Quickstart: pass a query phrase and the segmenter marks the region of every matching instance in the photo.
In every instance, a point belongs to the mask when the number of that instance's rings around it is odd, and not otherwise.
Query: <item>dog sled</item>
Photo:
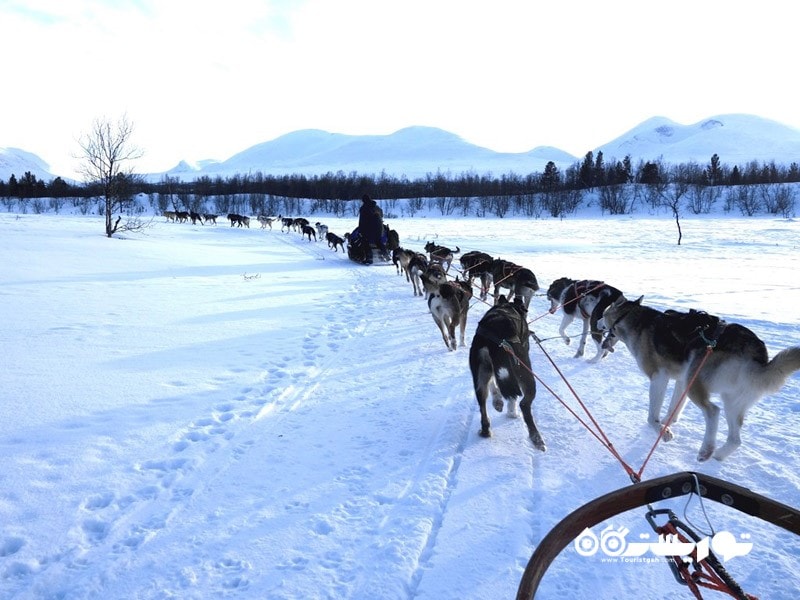
[[[388,226],[384,226],[381,242],[385,249],[385,253],[381,250],[380,246],[374,243],[369,244],[361,234],[358,227],[351,232],[348,236],[347,254],[351,260],[360,264],[391,264],[391,252],[395,249],[399,247],[399,235],[395,230],[391,230]]]
[[[646,519],[657,534],[694,548],[687,556],[664,556],[677,583],[686,587],[697,598],[702,598],[701,589],[721,592],[739,600],[754,600],[754,596],[744,592],[701,537],[669,509],[652,509],[652,503],[692,494],[701,499],[708,499],[769,523],[800,536],[800,511],[740,486],[705,474],[693,472],[680,472],[647,481],[637,481],[631,486],[614,491],[593,500],[572,512],[554,527],[539,543],[524,571],[516,596],[516,600],[533,600],[539,585],[548,568],[563,549],[586,535],[590,528],[618,514],[641,507],[648,507]],[[589,539],[588,547],[580,546],[586,556],[605,543],[601,535],[600,541]],[[656,523],[660,517],[667,517],[663,526]],[[624,539],[621,546],[624,551]]]

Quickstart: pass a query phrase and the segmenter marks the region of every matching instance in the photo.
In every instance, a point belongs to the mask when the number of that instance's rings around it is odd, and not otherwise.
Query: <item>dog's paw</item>
[[[536,449],[542,452],[546,452],[546,446],[543,440],[539,435],[535,435],[530,437],[532,443]]]
[[[675,436],[671,429],[672,428],[666,427],[663,432],[662,437],[663,440],[668,442],[673,440]]]
[[[496,411],[499,412],[503,412],[504,404],[504,402],[502,398],[494,398],[493,401],[493,405]]]
[[[714,451],[714,446],[707,446],[703,445],[700,450],[697,457],[698,462],[704,462],[708,460],[713,455]]]

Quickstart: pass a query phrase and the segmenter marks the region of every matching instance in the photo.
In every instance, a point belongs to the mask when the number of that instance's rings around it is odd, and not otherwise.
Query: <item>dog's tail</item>
[[[499,346],[495,346],[490,351],[495,377],[495,382],[502,396],[507,399],[523,396],[523,393],[518,381],[517,377],[513,376],[517,368],[516,362],[516,358]]]
[[[775,355],[763,368],[758,376],[760,387],[768,394],[774,393],[781,389],[790,376],[800,369],[800,346],[785,349]]]

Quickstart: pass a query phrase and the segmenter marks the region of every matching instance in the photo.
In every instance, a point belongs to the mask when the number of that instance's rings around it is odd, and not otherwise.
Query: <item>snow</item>
[[[526,563],[539,541],[568,513],[596,497],[631,484],[622,466],[560,403],[580,409],[547,357],[551,358],[628,463],[637,470],[656,439],[646,422],[647,384],[624,345],[600,363],[592,365],[556,337],[562,314],[550,315],[545,297],[534,297],[529,316],[542,348],[532,343],[533,370],[559,397],[539,385],[533,411],[549,449],[534,451],[521,420],[492,412],[493,438],[478,437],[479,418],[464,347],[448,353],[426,307],[392,266],[363,267],[293,232],[163,223],[158,217],[145,232],[106,239],[98,216],[0,214],[0,343],[3,349],[0,385],[0,598],[61,598],[477,599],[514,597]],[[800,303],[795,264],[800,226],[794,219],[721,217],[684,218],[682,245],[668,216],[557,219],[391,218],[404,246],[421,250],[426,241],[486,252],[532,268],[544,289],[557,277],[601,279],[657,308],[701,308],[755,330],[773,354],[799,342],[796,308]],[[800,506],[798,378],[795,373],[781,391],[760,401],[745,419],[742,447],[724,462],[696,462],[703,426],[699,409],[687,405],[672,441],[658,445],[643,474],[644,480],[689,469],[733,482],[794,507]],[[703,531],[726,531],[753,549],[739,556],[726,553],[725,566],[747,592],[770,599],[794,599],[800,586],[798,537],[723,506],[686,497],[660,502]],[[570,544],[546,574],[537,598],[690,598],[663,563],[581,555]],[[630,529],[626,541],[655,540],[641,509],[624,513],[592,529]],[[312,214],[340,235],[354,227],[355,219]],[[487,306],[476,301],[470,310],[467,343]]]

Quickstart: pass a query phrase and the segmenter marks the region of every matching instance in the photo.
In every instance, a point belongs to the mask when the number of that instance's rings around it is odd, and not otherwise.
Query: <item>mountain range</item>
[[[416,126],[402,129],[389,135],[350,135],[311,129],[295,131],[246,149],[223,161],[207,160],[191,165],[184,160],[165,173],[146,174],[149,179],[157,180],[166,175],[188,180],[204,176],[214,177],[261,172],[266,175],[343,173],[381,174],[412,179],[439,172],[455,175],[468,172],[480,175],[525,174],[542,171],[550,160],[563,169],[583,159],[556,148],[543,146],[521,153],[501,153],[466,142],[456,134],[437,128]],[[704,164],[716,153],[724,165],[743,165],[751,161],[785,163],[800,162],[800,130],[762,117],[744,114],[727,114],[708,118],[691,125],[682,125],[664,117],[653,117],[607,143],[591,150],[595,155],[602,150],[606,162],[630,155],[635,165],[640,160],[661,160],[673,164],[693,161]],[[32,152],[14,148],[0,148],[0,178],[7,180],[13,172],[19,179],[27,170],[46,182],[55,177],[45,162]]]

